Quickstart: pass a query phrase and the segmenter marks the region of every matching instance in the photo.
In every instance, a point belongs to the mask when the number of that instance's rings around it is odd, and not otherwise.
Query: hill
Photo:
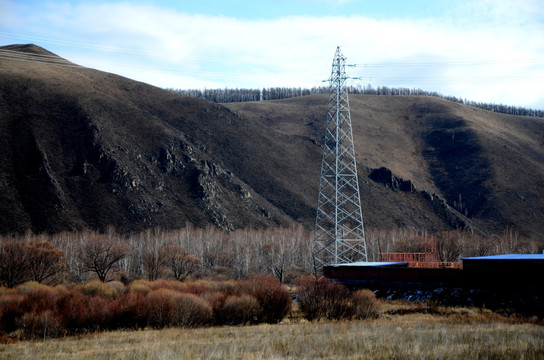
[[[180,228],[188,222],[201,227],[212,225],[225,229],[283,226],[299,221],[312,229],[315,213],[321,157],[320,143],[325,120],[327,96],[317,95],[276,101],[216,104],[178,94],[118,76],[78,66],[34,45],[14,45],[0,48],[0,137],[0,232],[57,232],[87,228],[103,230],[111,225],[121,232],[135,232],[149,227]],[[374,228],[411,227],[433,231],[462,227],[492,235],[510,227],[527,236],[537,236],[543,231],[544,119],[497,114],[433,97],[352,95],[350,99],[365,225]]]
[[[404,208],[418,197],[442,199],[457,211],[448,211],[450,215],[467,224],[475,230],[488,235],[496,234],[508,228],[516,230],[527,236],[539,236],[544,228],[544,196],[544,119],[500,114],[479,109],[436,97],[413,96],[349,95],[357,160],[360,168],[365,168],[371,179],[384,183],[384,179],[372,176],[372,169],[386,167],[385,184],[394,189],[391,177],[411,182],[415,187],[410,200],[396,199],[398,191],[384,194],[386,199],[395,198],[396,205],[384,203],[383,199],[373,202],[363,184],[362,202],[366,205],[365,218],[370,218],[382,207],[386,206],[386,212],[394,214],[396,206]],[[326,96],[308,96],[277,101],[225,104],[233,111],[280,132],[302,136],[319,142],[323,126],[322,114],[326,112]],[[413,223],[413,217],[424,216],[425,211],[418,214],[408,213]],[[396,223],[401,227],[409,223]]]

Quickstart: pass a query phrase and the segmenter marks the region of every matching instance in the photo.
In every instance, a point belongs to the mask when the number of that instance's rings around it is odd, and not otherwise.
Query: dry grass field
[[[463,308],[434,308],[434,314],[428,314],[430,308],[420,305],[397,303],[383,303],[380,318],[362,321],[316,322],[306,322],[295,317],[277,325],[199,328],[195,329],[173,328],[159,330],[103,332],[43,341],[26,341],[0,345],[0,358],[5,359],[327,359],[544,359],[544,327],[534,320],[503,317],[486,310]]]

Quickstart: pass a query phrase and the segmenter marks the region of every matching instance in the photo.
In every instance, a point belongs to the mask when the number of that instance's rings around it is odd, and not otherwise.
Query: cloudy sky
[[[303,87],[322,86],[328,77],[336,46],[340,46],[349,63],[358,66],[349,70],[353,85],[421,88],[471,100],[523,106],[544,109],[544,3],[540,0],[294,0],[166,0],[156,1],[68,0],[62,1],[34,0],[0,0],[0,45],[19,43],[34,43],[78,64],[118,74],[165,88],[225,88],[289,86]]]

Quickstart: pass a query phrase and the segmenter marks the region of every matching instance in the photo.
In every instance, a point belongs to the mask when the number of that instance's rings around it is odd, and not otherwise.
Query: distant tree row
[[[128,236],[122,236],[111,230],[105,233],[87,231],[49,235],[37,235],[29,234],[11,237],[0,236],[0,286],[13,287],[28,281],[50,284],[67,282],[84,283],[94,279],[104,282],[121,279],[126,282],[136,279],[154,280],[167,278],[182,281],[190,277],[218,279],[242,279],[257,274],[268,274],[283,282],[287,280],[294,282],[301,273],[310,271],[310,235],[300,226],[289,228],[262,230],[240,230],[228,233],[212,227],[205,229],[187,228],[169,231],[156,228]]]
[[[198,98],[217,103],[255,101],[276,100],[316,94],[328,94],[328,87],[315,87],[311,89],[279,87],[273,87],[275,88],[252,89],[241,88],[231,89],[227,88],[221,89],[204,89],[206,90],[194,89],[185,90],[179,89],[170,89],[171,91],[185,95]]]
[[[217,103],[256,101],[274,100],[319,94],[329,94],[329,87],[323,86],[321,87],[304,88],[288,87],[277,87],[258,89],[237,88],[233,89],[226,88],[222,89],[191,89],[187,90],[179,89],[170,89],[171,91]],[[385,86],[381,86],[373,87],[369,85],[365,87],[359,86],[349,86],[347,91],[351,94],[390,95],[409,95],[432,96],[447,99],[459,103],[499,113],[514,115],[537,117],[544,117],[544,110],[533,109],[523,107],[472,101],[452,96],[446,96],[436,92],[426,91],[421,89],[401,88],[392,88]]]
[[[127,283],[135,279],[157,280],[166,278],[183,281],[189,278],[226,279],[244,279],[261,273],[275,277],[278,281],[294,284],[301,274],[311,271],[312,234],[298,225],[290,228],[281,228],[262,230],[249,229],[227,232],[211,227],[201,229],[188,226],[182,229],[166,231],[158,228],[123,237],[111,230],[105,233],[87,231],[49,235],[35,235],[29,234],[11,237],[0,236],[0,286],[13,287],[29,280],[47,284],[64,283],[85,283],[94,279],[104,282],[119,279]],[[461,257],[508,253],[538,253],[544,248],[544,240],[522,239],[510,228],[500,236],[489,239],[464,231],[452,231],[435,234],[440,261],[457,262]],[[366,234],[368,261],[379,261],[379,253],[417,251],[428,234],[411,229],[401,228],[388,230],[367,229]]]

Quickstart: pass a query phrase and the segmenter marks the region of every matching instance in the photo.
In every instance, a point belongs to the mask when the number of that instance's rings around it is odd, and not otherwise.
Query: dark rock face
[[[470,231],[474,231],[475,229],[470,220],[456,209],[450,206],[441,196],[427,192],[426,190],[418,191],[410,180],[406,180],[393,174],[392,171],[384,167],[371,170],[368,176],[370,179],[387,187],[396,191],[400,191],[413,194],[424,199],[433,210],[433,212],[445,221],[451,228],[458,229],[462,229]]]
[[[405,192],[412,192],[417,190],[410,180],[405,180],[392,174],[392,171],[384,167],[380,167],[382,168],[372,170],[368,177],[374,181],[382,184],[394,190],[397,190]]]

